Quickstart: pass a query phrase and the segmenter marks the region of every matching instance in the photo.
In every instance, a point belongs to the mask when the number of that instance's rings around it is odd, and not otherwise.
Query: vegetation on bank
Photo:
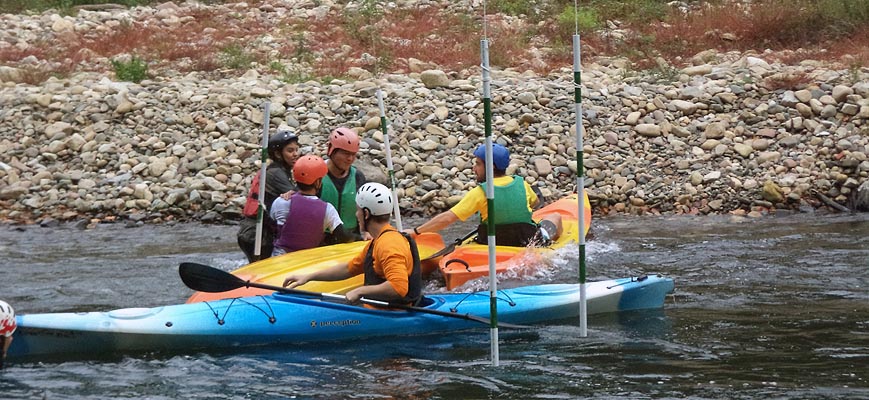
[[[185,23],[172,25],[133,23],[122,24],[110,31],[78,31],[55,38],[44,38],[26,48],[0,45],[0,65],[15,66],[29,55],[49,62],[24,71],[26,81],[36,82],[82,70],[114,70],[119,79],[143,79],[146,74],[159,75],[163,67],[183,72],[202,71],[218,74],[236,74],[253,67],[271,71],[287,82],[347,76],[353,66],[376,73],[408,70],[408,59],[417,59],[450,71],[468,69],[479,65],[479,43],[484,27],[491,44],[491,64],[503,68],[532,69],[541,73],[572,65],[571,38],[577,28],[582,36],[583,60],[599,57],[624,57],[630,70],[655,72],[665,78],[704,50],[772,52],[768,55],[788,64],[808,59],[835,61],[852,70],[855,80],[869,63],[869,0],[769,0],[758,2],[723,0],[672,2],[668,0],[581,0],[576,11],[572,0],[488,0],[486,15],[461,15],[427,8],[393,9],[376,0],[358,0],[342,11],[335,11],[323,18],[275,18],[273,14],[249,20],[241,17],[244,11],[219,13],[209,8],[190,8]],[[6,0],[0,4],[0,12],[42,11],[51,7],[62,14],[75,14],[79,5],[109,3],[101,0]],[[133,6],[163,3],[149,0],[115,0],[110,3]],[[254,10],[265,1],[248,0],[246,10]],[[260,39],[267,34],[275,38],[271,45],[263,45]],[[797,77],[781,86],[807,84]],[[206,1],[202,3],[234,3],[238,1]],[[92,61],[101,58],[111,60],[102,64]]]

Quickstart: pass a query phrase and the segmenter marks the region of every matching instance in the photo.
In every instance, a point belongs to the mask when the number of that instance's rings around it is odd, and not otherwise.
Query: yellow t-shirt
[[[348,270],[352,276],[364,273],[364,260],[370,246],[374,242],[373,256],[375,273],[389,281],[395,291],[401,296],[407,295],[409,288],[409,277],[413,271],[413,259],[408,240],[391,225],[387,225],[384,229],[391,231],[382,233],[376,240],[368,243],[361,252],[348,263]]]
[[[461,221],[465,221],[476,213],[480,213],[483,220],[486,220],[488,215],[486,194],[482,186],[477,186],[469,191],[462,199],[462,200],[450,209]],[[526,191],[526,204],[531,212],[532,210],[530,205],[537,202],[537,197],[527,182],[523,180]],[[495,186],[505,186],[513,182],[514,176],[502,176],[494,178],[493,182]],[[495,200],[497,205],[497,198]]]

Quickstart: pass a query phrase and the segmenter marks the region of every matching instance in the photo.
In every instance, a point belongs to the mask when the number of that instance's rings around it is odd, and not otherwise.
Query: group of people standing
[[[240,224],[238,243],[250,263],[272,256],[327,244],[343,243],[364,238],[355,218],[356,207],[355,196],[359,188],[367,182],[364,174],[352,165],[359,150],[359,135],[351,129],[342,127],[331,131],[327,146],[328,161],[314,155],[300,156],[299,137],[286,127],[282,127],[268,140],[268,156],[271,161],[266,171],[265,199],[262,203],[266,209],[266,217],[263,222],[260,257],[255,256],[257,213],[259,205],[259,174],[254,179],[243,212],[244,218]]]
[[[488,215],[485,191],[485,146],[479,146],[473,153],[475,160],[473,169],[478,186],[468,192],[458,204],[418,227],[399,231],[389,223],[395,206],[391,190],[379,183],[366,181],[364,174],[352,165],[359,150],[360,138],[354,130],[342,127],[332,131],[328,139],[327,160],[314,155],[300,156],[299,138],[287,128],[282,128],[268,141],[268,155],[272,162],[267,168],[264,204],[269,217],[264,220],[261,257],[257,258],[254,254],[260,179],[254,179],[244,211],[245,218],[240,225],[238,243],[251,263],[260,259],[318,246],[361,240],[371,240],[357,256],[345,263],[304,275],[289,274],[282,285],[292,288],[314,280],[341,280],[364,273],[364,285],[345,294],[349,302],[358,302],[362,297],[414,305],[422,298],[422,281],[419,256],[414,236],[426,232],[437,232],[459,220],[464,221],[476,214],[480,214],[477,242],[486,244]],[[526,246],[532,242],[545,243],[558,237],[562,230],[561,218],[557,214],[537,223],[532,218],[532,210],[539,202],[537,195],[522,177],[505,175],[510,162],[509,150],[496,143],[493,147],[494,184],[498,207],[494,222],[499,245]]]

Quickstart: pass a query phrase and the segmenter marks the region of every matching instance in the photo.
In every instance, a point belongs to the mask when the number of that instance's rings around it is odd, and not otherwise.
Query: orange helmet
[[[358,153],[360,141],[356,132],[348,128],[341,127],[332,131],[329,137],[328,148],[327,155],[331,156],[332,153],[337,149],[342,149],[352,153]]]
[[[316,180],[324,177],[327,173],[327,166],[324,160],[318,156],[310,155],[305,155],[298,159],[293,167],[293,177],[296,182],[309,185],[313,185]]]

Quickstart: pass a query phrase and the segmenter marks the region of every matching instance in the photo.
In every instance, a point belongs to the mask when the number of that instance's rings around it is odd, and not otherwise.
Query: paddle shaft
[[[440,250],[421,260],[421,261],[425,261],[439,257],[450,253],[454,251],[456,246],[460,244],[469,239],[477,233],[476,228],[466,234],[462,237],[454,241],[446,247]]]
[[[469,314],[462,314],[437,310],[397,303],[364,298],[360,298],[360,302],[370,305],[400,309],[448,317],[457,318],[479,322],[486,324],[491,324],[491,320],[486,318]],[[283,293],[307,296],[344,301],[348,301],[345,296],[336,294],[306,291],[307,290],[293,289],[248,281],[244,281],[244,285],[263,289],[272,290]],[[525,326],[517,325],[499,322],[499,326],[507,328],[528,328]]]

